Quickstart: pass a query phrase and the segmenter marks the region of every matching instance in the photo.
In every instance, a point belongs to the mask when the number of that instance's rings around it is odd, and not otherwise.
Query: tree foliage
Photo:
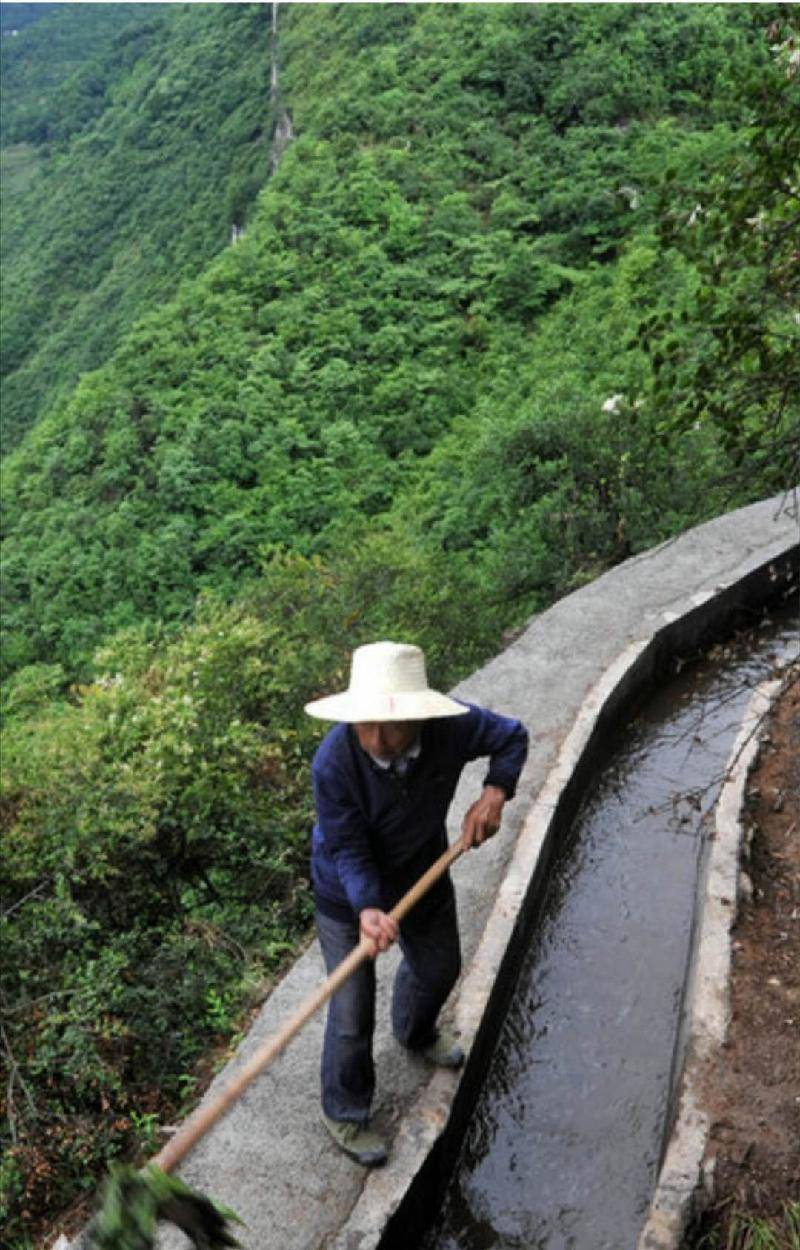
[[[161,6],[95,45],[94,54],[12,114],[14,205],[4,232],[9,251],[8,384],[32,406],[11,409],[17,430],[38,415],[3,465],[3,970],[7,1222],[15,1232],[76,1194],[99,1161],[148,1141],[157,1112],[176,1114],[192,1087],[196,1057],[232,1028],[307,922],[308,766],[319,731],[301,713],[306,700],[345,683],[350,648],[378,636],[423,644],[434,684],[446,687],[498,649],[507,630],[615,562],[774,485],[784,470],[747,440],[789,430],[771,423],[796,364],[781,346],[795,271],[789,241],[796,202],[786,104],[795,85],[772,60],[760,27],[782,17],[778,6],[281,5],[280,88],[296,134],[268,182],[264,160],[269,132],[265,6]],[[678,223],[699,170],[705,190],[692,248]],[[224,248],[231,218],[249,204],[246,238]],[[748,480],[728,480],[740,447],[751,455]],[[26,34],[46,36],[48,16]],[[751,76],[762,96],[738,88]]]
[[[662,244],[677,249],[691,264],[697,276],[684,307],[665,313],[651,311],[642,326],[644,341],[651,347],[654,369],[654,393],[668,429],[685,431],[704,421],[716,430],[738,469],[777,489],[797,482],[800,465],[800,325],[797,320],[800,279],[797,244],[800,228],[800,20],[789,10],[760,33],[771,45],[772,63],[749,76],[741,89],[749,110],[748,121],[731,156],[707,169],[687,187],[670,167],[663,196]]]
[[[78,671],[107,633],[146,617],[185,618],[200,587],[231,592],[256,573],[263,543],[323,553],[346,520],[383,513],[455,420],[484,409],[499,368],[535,334],[538,321],[598,266],[611,263],[652,217],[657,182],[668,153],[688,163],[701,145],[709,157],[728,144],[737,104],[712,88],[734,63],[757,60],[743,15],[710,10],[581,9],[568,18],[561,9],[431,7],[383,27],[362,7],[290,10],[282,38],[283,77],[298,133],[254,212],[247,238],[132,330],[106,364],[52,409],[6,466],[5,669],[55,659]],[[597,87],[597,48],[624,48],[632,83],[642,56],[656,57],[662,69],[657,95],[664,113],[654,115],[651,84],[598,111],[596,90],[565,113],[559,64],[576,84],[588,62]],[[594,410],[607,398],[592,378]],[[609,85],[621,67],[612,57]]]
[[[182,279],[198,274],[230,241],[232,225],[241,226],[268,170],[272,118],[269,105],[269,31],[266,8],[260,5],[68,5],[58,5],[34,26],[3,42],[3,149],[5,160],[29,153],[25,177],[4,179],[2,247],[2,433],[5,452],[88,371],[107,359],[122,335],[144,311],[173,296]]]

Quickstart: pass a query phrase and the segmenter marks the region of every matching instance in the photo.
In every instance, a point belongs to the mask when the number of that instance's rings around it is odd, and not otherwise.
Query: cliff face
[[[285,149],[294,137],[293,128],[290,113],[281,100],[279,63],[280,59],[278,28],[278,20],[279,4],[274,0],[272,6],[270,90],[270,107],[272,115],[275,120],[270,150],[270,173],[275,174]]]

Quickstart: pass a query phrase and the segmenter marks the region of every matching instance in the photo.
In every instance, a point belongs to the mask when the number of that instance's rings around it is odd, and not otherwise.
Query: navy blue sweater
[[[311,867],[316,905],[322,913],[350,920],[368,906],[388,910],[447,847],[445,818],[464,765],[474,759],[488,755],[490,761],[484,784],[499,786],[511,798],[527,754],[528,734],[522,723],[467,703],[468,714],[423,721],[420,730],[421,751],[402,778],[378,765],[361,749],[353,727],[338,723],[324,738],[313,759],[312,773],[317,819],[313,832]],[[437,896],[433,891],[428,903],[435,904]]]

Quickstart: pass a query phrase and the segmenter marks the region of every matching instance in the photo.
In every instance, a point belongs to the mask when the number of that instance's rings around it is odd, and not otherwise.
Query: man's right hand
[[[372,942],[374,946],[373,954],[386,951],[399,935],[398,925],[390,915],[376,908],[366,908],[360,912],[360,929],[362,937]]]

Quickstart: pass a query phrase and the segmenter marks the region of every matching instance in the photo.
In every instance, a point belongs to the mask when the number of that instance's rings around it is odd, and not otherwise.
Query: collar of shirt
[[[371,760],[380,768],[385,771],[392,769],[401,777],[406,773],[411,762],[418,757],[421,751],[421,742],[419,736],[405,752],[391,760],[368,753]]]

